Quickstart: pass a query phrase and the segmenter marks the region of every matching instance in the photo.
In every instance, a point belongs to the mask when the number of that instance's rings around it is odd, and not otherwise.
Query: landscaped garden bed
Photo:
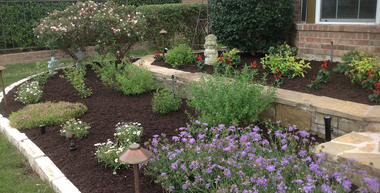
[[[338,62],[332,62],[334,63],[327,62],[327,71],[329,69],[331,78],[327,80],[327,83],[323,84],[317,89],[310,89],[308,86],[312,80],[314,80],[313,76],[317,76],[321,66],[325,62],[321,61],[305,61],[305,63],[310,63],[311,69],[305,68],[306,73],[304,73],[305,77],[301,77],[299,76],[292,79],[285,77],[283,79],[283,84],[280,85],[280,88],[304,93],[313,94],[319,96],[324,96],[342,100],[371,105],[376,105],[375,101],[369,101],[368,95],[374,92],[364,90],[361,85],[351,83],[351,79],[347,76],[341,73],[333,72],[332,69],[337,66]],[[258,54],[256,57],[249,53],[241,53],[240,56],[241,61],[239,66],[234,70],[240,71],[246,63],[249,67],[256,61],[259,74],[255,80],[259,80],[263,77],[264,73],[268,73],[267,78],[266,84],[274,84],[274,78],[272,73],[271,75],[271,70],[268,68],[263,69],[261,61],[261,58],[265,56],[264,54]],[[190,64],[184,65],[184,68],[178,70],[195,73],[206,72],[204,73],[210,74],[214,73],[214,67],[210,65],[205,65],[203,69],[199,69],[196,62]],[[172,68],[172,66],[163,60],[153,62],[152,65],[154,65],[168,68]],[[202,59],[204,60],[205,58],[203,53],[199,53]],[[220,50],[219,55],[222,53]]]

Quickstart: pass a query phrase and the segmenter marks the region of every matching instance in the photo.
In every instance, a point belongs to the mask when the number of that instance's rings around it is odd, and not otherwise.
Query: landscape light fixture
[[[127,151],[126,151],[119,157],[120,161],[121,161],[127,164],[133,164],[134,168],[135,188],[135,193],[140,193],[140,185],[139,172],[139,168],[138,164],[142,163],[148,160],[152,155],[149,151],[143,148],[141,148],[139,144],[135,143],[134,143],[130,145]]]
[[[70,151],[78,150],[77,149],[76,145],[75,147],[74,138],[75,134],[72,132],[68,130],[66,130],[66,138],[70,140],[71,140],[70,143]]]
[[[41,125],[39,125],[41,135],[45,134],[46,132],[45,127],[47,127],[43,124]]]
[[[331,128],[331,118],[330,116],[326,116],[325,118],[324,116],[325,124],[325,138],[326,142],[332,141],[331,140],[331,133],[333,130],[333,128]]]
[[[168,32],[163,29],[158,33],[162,34],[162,40],[163,52],[162,53],[164,58],[165,49],[164,44],[164,35]]]
[[[6,68],[0,65],[0,79],[1,81],[3,94],[5,105],[7,105],[7,102],[5,94],[5,89],[3,81],[2,74],[1,72],[3,72],[1,71],[6,69]]]

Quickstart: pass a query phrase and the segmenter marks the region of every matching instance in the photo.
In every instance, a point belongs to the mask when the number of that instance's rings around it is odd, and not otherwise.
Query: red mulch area
[[[115,127],[118,122],[141,122],[144,129],[144,134],[141,140],[141,144],[151,139],[154,134],[158,134],[165,133],[170,139],[172,135],[177,135],[176,129],[186,125],[189,121],[185,113],[185,110],[192,112],[186,105],[185,100],[178,112],[174,112],[164,115],[156,114],[152,112],[151,101],[154,93],[146,93],[134,96],[126,96],[121,92],[105,86],[100,81],[92,70],[87,70],[85,84],[93,89],[93,93],[88,99],[80,99],[77,92],[69,82],[59,77],[62,73],[61,69],[51,80],[50,78],[43,88],[43,95],[41,101],[50,101],[54,102],[63,101],[84,103],[88,108],[88,112],[78,118],[90,124],[91,128],[87,137],[75,140],[78,150],[69,152],[70,141],[59,135],[60,125],[47,127],[45,135],[41,135],[38,128],[21,130],[46,154],[74,185],[82,192],[102,193],[121,192],[134,193],[134,178],[132,169],[124,169],[118,170],[116,175],[112,175],[112,169],[106,168],[103,163],[99,163],[94,154],[95,150],[94,144],[98,143],[105,142],[109,139],[113,140]],[[3,99],[0,105],[0,114],[8,118],[10,113],[25,106],[19,101],[14,101],[16,87],[7,94],[8,104],[6,107]],[[151,178],[140,173],[141,184],[142,192],[157,193],[162,192],[160,184],[155,184]],[[323,140],[314,135],[318,142],[323,142]]]
[[[327,64],[327,68],[331,73],[330,75],[331,77],[326,84],[321,83],[319,90],[311,89],[306,85],[310,84],[311,80],[314,80],[313,76],[317,76],[319,70],[321,66],[324,62],[316,61],[305,61],[305,63],[310,63],[311,69],[306,68],[305,78],[301,77],[296,77],[290,80],[286,77],[282,78],[284,83],[280,85],[280,88],[299,92],[311,94],[319,96],[324,96],[342,100],[354,102],[371,105],[376,105],[375,101],[370,101],[368,97],[372,92],[366,91],[358,84],[352,84],[351,79],[343,74],[332,72],[332,70],[337,64],[336,62],[332,63],[328,62]],[[271,85],[274,81],[274,77],[269,68],[263,69],[260,58],[264,55],[253,56],[248,53],[241,53],[241,65],[235,69],[240,71],[246,63],[249,67],[255,61],[257,62],[257,66],[259,70],[259,78],[260,80],[264,73],[269,73],[267,77],[267,83]],[[200,71],[195,63],[187,65],[184,65],[184,69],[181,70],[194,73],[199,72],[205,72],[211,75],[214,71],[213,67],[209,65],[205,65],[205,67]],[[171,66],[163,61],[152,62],[152,65],[155,65],[168,68],[172,68]],[[204,56],[202,52],[201,56],[204,61]],[[221,53],[219,51],[219,56]]]

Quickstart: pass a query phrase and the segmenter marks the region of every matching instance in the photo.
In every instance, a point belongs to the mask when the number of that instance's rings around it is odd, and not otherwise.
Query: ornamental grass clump
[[[74,103],[61,101],[57,103],[48,102],[28,105],[21,109],[16,112],[12,112],[9,118],[11,126],[17,129],[30,128],[28,129],[36,128],[43,123],[47,126],[51,126],[60,124],[72,118],[78,117],[86,112],[88,108],[84,104],[80,103]]]
[[[84,82],[85,78],[84,77],[86,73],[86,69],[84,68],[80,68],[80,69],[73,67],[67,67],[67,68],[63,70],[64,74],[65,74],[64,78],[68,80],[79,93],[80,98],[86,98],[90,97],[92,93],[92,89],[87,87],[87,89]]]
[[[64,137],[66,137],[66,132],[69,131],[73,132],[75,134],[74,137],[80,139],[88,135],[88,129],[91,128],[86,122],[83,122],[79,119],[75,119],[73,118],[69,120],[65,122],[66,123],[62,126],[61,124],[62,129],[60,129],[60,135]]]
[[[252,77],[250,74],[250,67],[245,66],[241,72],[235,71],[232,76],[230,72],[223,75],[216,73],[212,75],[204,75],[198,83],[194,83],[189,86],[188,91],[190,95],[190,98],[187,102],[188,106],[195,109],[197,115],[197,119],[202,122],[206,122],[213,126],[219,123],[224,124],[228,126],[233,125],[247,125],[255,119],[259,113],[267,109],[267,107],[273,103],[275,95],[275,87],[270,86],[264,92],[264,87],[257,82],[251,81]],[[228,78],[233,76],[233,79]],[[194,119],[191,116],[190,119]]]
[[[302,192],[350,192],[352,185],[353,174],[358,173],[362,174],[361,180],[363,185],[358,190],[364,192],[375,192],[379,186],[378,179],[369,176],[362,171],[357,172],[350,168],[351,163],[345,164],[335,167],[328,163],[328,153],[311,153],[314,148],[309,146],[314,139],[305,131],[297,130],[296,126],[290,126],[285,129],[271,124],[265,134],[258,126],[241,128],[227,127],[222,124],[216,127],[209,127],[203,122],[202,127],[208,132],[204,134],[193,135],[188,132],[190,128],[194,126],[183,127],[179,129],[179,135],[171,137],[174,142],[170,143],[164,134],[160,137],[156,135],[144,145],[153,153],[152,158],[143,165],[144,173],[154,178],[156,183],[161,184],[168,192]],[[207,141],[205,136],[213,136]]]
[[[24,104],[33,104],[38,102],[41,98],[43,92],[37,81],[33,81],[31,82],[27,82],[22,84],[16,92],[18,96],[14,99],[20,101]]]
[[[178,111],[182,103],[182,101],[181,94],[177,93],[177,95],[174,95],[172,91],[166,88],[161,88],[163,89],[159,89],[154,93],[152,101],[152,108],[153,112],[161,114],[166,114],[173,111]]]
[[[139,142],[143,132],[143,128],[141,127],[141,123],[136,122],[134,123],[118,123],[116,126],[116,130],[114,134],[115,138],[115,142],[112,142],[109,138],[106,143],[98,143],[93,145],[97,148],[95,154],[99,162],[105,163],[105,167],[111,167],[113,171],[113,174],[116,174],[116,170],[120,168],[127,168],[130,166],[124,163],[119,160],[120,155],[127,150],[130,144]]]

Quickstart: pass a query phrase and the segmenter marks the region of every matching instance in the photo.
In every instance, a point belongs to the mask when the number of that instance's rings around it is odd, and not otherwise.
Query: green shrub
[[[287,30],[293,23],[294,0],[268,0],[264,1],[260,0],[247,0],[243,1],[229,0],[209,0],[210,12],[209,23],[212,33],[218,37],[218,42],[231,48],[237,48],[242,51],[249,52],[260,50],[267,51],[270,46],[277,45],[284,41]]]
[[[134,95],[153,90],[155,88],[154,85],[154,80],[153,76],[149,70],[144,67],[140,66],[136,66],[132,64],[125,66],[123,71],[117,74],[116,75],[116,79],[117,85],[114,89],[122,91],[125,95]]]
[[[187,64],[194,63],[196,59],[196,55],[191,52],[191,48],[188,46],[184,44],[180,44],[180,45],[168,51],[165,57],[165,62],[169,64],[174,68],[177,67],[181,65],[185,65]]]
[[[240,65],[240,56],[237,54],[241,52],[237,49],[235,48],[231,50],[223,52],[220,57],[214,58],[212,61],[212,65],[214,65],[214,69],[215,68],[219,71],[233,70],[233,68],[235,68]]]
[[[359,54],[353,57],[350,63],[347,65],[351,68],[350,71],[344,73],[347,75],[351,78],[352,83],[365,81],[367,79],[371,76],[375,83],[380,81],[380,63],[376,61],[379,58],[371,56],[364,52],[360,52]],[[370,76],[370,71],[372,72]]]
[[[191,99],[187,101],[189,106],[195,109],[198,116],[197,118],[199,121],[211,124],[215,126],[216,123],[221,124],[225,124],[226,126],[235,125],[247,125],[257,118],[257,114],[267,109],[268,106],[272,104],[275,96],[275,87],[269,87],[265,92],[263,86],[255,82],[251,81],[251,77],[249,74],[250,68],[247,66],[240,72],[235,71],[234,78],[232,81],[217,73],[211,76],[202,76],[201,80],[197,83],[193,83],[188,89],[191,96]]]
[[[69,120],[65,122],[66,123],[62,126],[61,124],[62,129],[60,131],[60,135],[64,137],[66,136],[66,131],[70,131],[74,133],[74,138],[78,138],[80,139],[88,135],[88,129],[91,128],[86,122],[79,121],[81,120],[79,119],[76,120],[76,119],[73,118]]]
[[[128,0],[128,4],[131,5],[137,6],[148,5],[154,5],[163,4],[167,4],[182,3],[182,0]]]
[[[288,54],[288,56],[293,56],[294,58],[297,54],[298,47],[291,47],[284,42],[285,43],[281,45],[277,45],[277,47],[273,47],[271,46],[268,51],[270,55],[276,56],[274,55],[278,54],[282,54],[283,59],[284,58],[288,57],[285,55]]]
[[[46,62],[39,60],[41,61],[36,62],[36,64],[37,74],[32,78],[36,81],[37,81],[40,86],[42,86],[46,83],[48,79],[53,77],[53,75],[49,74],[49,70],[48,65]]]
[[[178,111],[181,105],[182,101],[181,95],[174,96],[173,93],[173,92],[166,88],[164,88],[159,90],[158,90],[154,93],[152,101],[152,106],[153,112],[161,114],[166,114],[173,111]]]
[[[148,41],[152,45],[154,45],[156,49],[162,48],[162,36],[159,32],[163,29],[167,30],[167,34],[165,34],[165,47],[171,48],[174,45],[169,45],[169,40],[175,39],[180,33],[187,45],[191,45],[191,42],[193,38],[199,11],[200,7],[200,3],[190,3],[188,4],[175,4],[153,5],[141,6],[137,7],[136,11],[141,13],[145,16],[146,22],[147,27],[144,36],[144,40]],[[202,18],[206,18],[207,8],[207,4],[204,4],[201,15]]]
[[[86,98],[92,95],[92,89],[90,88],[86,88],[84,81],[84,77],[86,73],[86,69],[82,68],[78,69],[74,67],[69,68],[69,66],[67,69],[63,71],[65,75],[64,78],[71,82],[76,90],[79,91],[79,96],[82,98]]]
[[[44,123],[47,126],[51,126],[60,124],[72,118],[77,117],[83,114],[87,111],[87,107],[84,104],[78,103],[61,102],[56,103],[48,102],[28,105],[21,109],[16,112],[12,112],[9,118],[11,126],[17,129],[28,128],[30,129],[35,128]]]
[[[43,92],[37,81],[32,81],[34,82],[27,82],[22,84],[16,92],[18,96],[14,99],[20,101],[24,104],[33,104],[38,102],[41,98],[41,96]]]
[[[357,50],[353,51],[352,48],[350,52],[348,52],[341,57],[342,63],[338,63],[336,67],[334,67],[332,71],[335,72],[344,73],[348,73],[351,69],[351,68],[348,64],[352,63],[353,59],[361,61],[362,60],[362,56],[361,56],[359,51]]]
[[[289,56],[286,51],[285,55],[288,57],[284,58],[283,59],[283,54],[281,51],[279,54],[269,55],[266,54],[264,58],[261,58],[261,62],[263,65],[263,70],[264,68],[269,67],[274,75],[275,72],[277,68],[278,72],[284,76],[286,76],[290,79],[291,79],[297,76],[301,76],[304,77],[304,72],[305,72],[304,68],[311,68],[309,65],[310,63],[305,64],[304,60],[300,60],[300,62],[297,62],[294,56]]]

